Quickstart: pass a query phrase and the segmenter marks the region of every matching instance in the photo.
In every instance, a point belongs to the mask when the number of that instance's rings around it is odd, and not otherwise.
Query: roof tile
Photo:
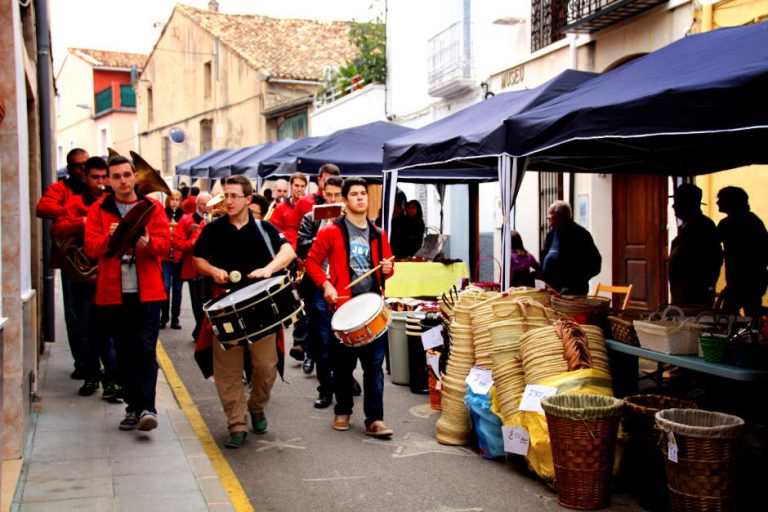
[[[135,67],[142,69],[148,57],[146,54],[141,54],[120,52],[103,50],[75,48],[68,48],[71,53],[80,53],[94,60],[96,66],[126,68]]]
[[[324,67],[339,67],[360,52],[350,40],[349,33],[350,23],[337,21],[325,22],[313,20],[272,18],[259,15],[235,15],[194,8],[177,3],[176,8],[205,30],[215,36],[241,56],[255,68],[264,70],[274,78],[322,80]]]

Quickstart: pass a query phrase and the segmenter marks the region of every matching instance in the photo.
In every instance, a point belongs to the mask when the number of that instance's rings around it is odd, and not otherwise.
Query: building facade
[[[111,147],[121,154],[127,155],[129,150],[136,150],[137,140],[136,97],[134,89],[134,83],[146,60],[147,55],[89,49],[69,48],[56,77],[57,92],[56,101],[56,120],[57,140],[56,161],[59,168],[66,166],[65,156],[72,148],[81,147],[93,155],[107,155],[107,148]]]
[[[308,119],[315,92],[321,84],[324,68],[340,66],[358,52],[349,39],[349,24],[341,22],[323,22],[295,19],[279,19],[253,15],[232,15],[177,4],[152,51],[137,84],[139,119],[139,152],[153,165],[169,176],[177,164],[212,149],[230,149],[254,145],[273,140],[309,136]],[[184,133],[183,142],[174,144],[169,137],[171,128]]]

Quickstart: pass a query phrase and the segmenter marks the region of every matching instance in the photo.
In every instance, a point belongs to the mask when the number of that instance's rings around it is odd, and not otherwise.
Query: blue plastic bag
[[[480,395],[475,393],[468,389],[466,394],[464,400],[469,409],[471,419],[476,435],[481,456],[486,459],[491,459],[505,456],[502,432],[502,424],[501,420],[495,413],[491,411],[491,397],[490,392],[485,395]]]

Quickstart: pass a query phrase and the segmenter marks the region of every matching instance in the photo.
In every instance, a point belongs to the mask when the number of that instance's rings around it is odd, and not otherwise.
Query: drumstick
[[[368,271],[344,287],[348,289],[357,284],[381,268],[382,264],[380,264]],[[382,260],[388,262],[394,260],[394,255],[392,257]]]

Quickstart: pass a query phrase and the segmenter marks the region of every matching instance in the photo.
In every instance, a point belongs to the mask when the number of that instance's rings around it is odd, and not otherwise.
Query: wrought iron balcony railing
[[[566,23],[562,28],[562,32],[590,33],[597,31],[612,25],[666,2],[668,0],[567,0],[567,18]]]

